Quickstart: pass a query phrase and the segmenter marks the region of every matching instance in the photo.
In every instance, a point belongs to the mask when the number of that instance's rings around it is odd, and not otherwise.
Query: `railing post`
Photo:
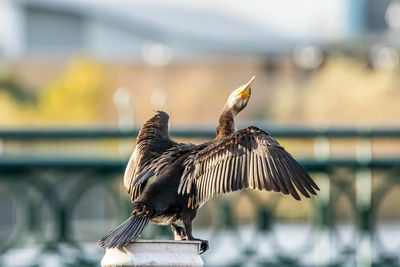
[[[372,265],[372,260],[371,256],[372,254],[371,225],[371,196],[372,190],[371,171],[367,169],[361,169],[357,171],[356,178],[356,200],[358,212],[358,233],[357,256],[357,267],[368,267]]]
[[[330,158],[330,142],[328,138],[323,136],[319,136],[321,137],[316,137],[314,140],[314,155],[316,160],[320,161],[324,161]]]
[[[0,139],[0,157],[3,156],[3,139]]]
[[[330,211],[330,192],[331,186],[330,177],[323,173],[319,173],[316,177],[320,188],[319,197],[315,198],[317,209],[317,219],[316,217],[317,228],[315,237],[316,241],[316,262],[320,265],[329,265],[331,260],[331,229],[332,225],[330,223],[331,218]]]
[[[122,266],[126,267],[141,266],[151,266],[160,267],[164,266],[169,267],[177,266],[194,267],[202,267],[204,264],[199,254],[199,250],[201,242],[197,241],[181,241],[159,240],[140,240],[121,248],[106,249],[106,253],[101,262],[101,267]]]
[[[359,168],[356,173],[356,204],[358,212],[358,233],[357,256],[357,267],[367,267],[372,266],[372,239],[371,232],[372,230],[371,223],[372,185],[372,173],[370,169],[366,168]],[[358,139],[357,148],[357,159],[362,164],[366,164],[372,160],[372,148],[371,139],[367,138]]]
[[[331,260],[331,227],[332,227],[329,223],[331,218],[330,213],[330,196],[331,184],[330,177],[323,173],[318,173],[317,180],[320,186],[321,191],[319,193],[319,197],[316,198],[317,212],[317,222],[318,226],[317,230],[316,241],[317,245],[316,250],[317,262],[321,265],[329,265]],[[314,139],[314,155],[316,160],[322,162],[328,160],[331,156],[331,152],[330,141],[328,137],[324,136],[319,136]]]

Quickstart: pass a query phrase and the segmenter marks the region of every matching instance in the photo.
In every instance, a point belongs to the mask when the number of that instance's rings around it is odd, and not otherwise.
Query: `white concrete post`
[[[204,264],[199,254],[200,242],[198,241],[180,241],[158,240],[140,240],[121,248],[107,249],[105,254],[101,262],[101,267],[122,266],[126,267],[137,266],[166,266],[170,267],[174,266],[197,267],[202,267]]]

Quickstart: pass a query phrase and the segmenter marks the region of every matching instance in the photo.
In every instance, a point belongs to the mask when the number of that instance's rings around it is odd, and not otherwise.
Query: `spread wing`
[[[137,138],[136,146],[128,162],[124,175],[123,184],[125,189],[131,196],[131,200],[134,201],[138,199],[146,186],[148,179],[154,175],[154,172],[151,167],[152,162],[154,162],[165,152],[169,149],[177,145],[177,143],[171,140],[168,133],[168,123],[169,117],[167,113],[158,110],[155,115],[144,124]]]
[[[228,137],[205,144],[194,150],[185,162],[185,170],[178,189],[178,193],[189,196],[189,206],[194,208],[215,195],[249,188],[263,190],[281,192],[284,194],[291,194],[295,199],[300,200],[298,189],[305,197],[310,198],[309,193],[316,195],[315,190],[320,190],[301,165],[274,139],[267,133],[255,127],[248,127],[250,128],[238,131]]]

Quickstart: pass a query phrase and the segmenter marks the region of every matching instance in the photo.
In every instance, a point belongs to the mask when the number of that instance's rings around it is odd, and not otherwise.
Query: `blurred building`
[[[385,13],[390,0],[335,0],[279,1],[262,1],[238,2],[233,5],[225,1],[188,1],[176,0],[165,5],[164,1],[125,1],[61,0],[57,1],[43,0],[5,0],[0,3],[0,40],[2,56],[8,58],[69,56],[78,53],[88,54],[97,58],[119,60],[144,59],[152,62],[156,61],[150,57],[156,53],[165,53],[163,60],[188,58],[192,56],[242,54],[251,55],[288,53],[297,43],[321,43],[337,41],[356,36],[369,30],[382,31],[386,29]],[[166,45],[152,48],[154,43]]]

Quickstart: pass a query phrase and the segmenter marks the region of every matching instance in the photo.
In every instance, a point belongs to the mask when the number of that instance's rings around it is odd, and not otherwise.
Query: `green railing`
[[[299,203],[277,193],[246,191],[216,198],[200,211],[198,221],[198,235],[210,236],[211,251],[204,255],[207,265],[247,266],[250,262],[261,265],[285,264],[291,266],[326,265],[388,265],[397,266],[400,262],[400,219],[398,190],[400,183],[400,151],[390,145],[400,142],[400,129],[387,128],[329,129],[316,129],[291,127],[279,128],[261,124],[260,128],[265,129],[286,144],[288,150],[304,143],[312,146],[312,153],[296,157],[310,172],[321,188],[320,195],[312,200]],[[0,251],[0,265],[8,263],[16,248],[22,251],[27,247],[40,248],[31,265],[38,264],[50,252],[59,255],[65,265],[97,265],[102,252],[95,249],[85,250],[85,243],[94,246],[94,241],[129,215],[130,207],[128,198],[121,188],[120,181],[127,159],[126,151],[131,151],[134,138],[139,130],[94,129],[38,130],[0,130],[2,153],[0,160],[0,198],[4,204],[0,210]],[[180,129],[169,132],[173,137],[184,139],[209,139],[215,136],[214,129]],[[331,150],[337,140],[351,141],[355,153],[338,153]],[[153,238],[169,234],[168,228],[151,226],[145,233],[145,237]],[[294,249],[287,245],[295,242],[286,236],[293,227],[294,235],[308,233],[303,242]],[[228,247],[233,256],[221,261],[213,253]],[[244,216],[238,209],[238,203],[245,203],[253,210],[252,214]],[[227,244],[226,236],[233,237],[237,245],[235,253]],[[375,156],[375,143],[382,140],[384,148]],[[73,250],[72,254],[65,254],[62,246],[66,244]],[[291,214],[304,207],[310,207],[296,216]],[[87,142],[94,153],[85,153]],[[72,144],[74,150],[63,153]],[[307,261],[304,255],[312,259]],[[121,153],[121,146],[125,152]]]

